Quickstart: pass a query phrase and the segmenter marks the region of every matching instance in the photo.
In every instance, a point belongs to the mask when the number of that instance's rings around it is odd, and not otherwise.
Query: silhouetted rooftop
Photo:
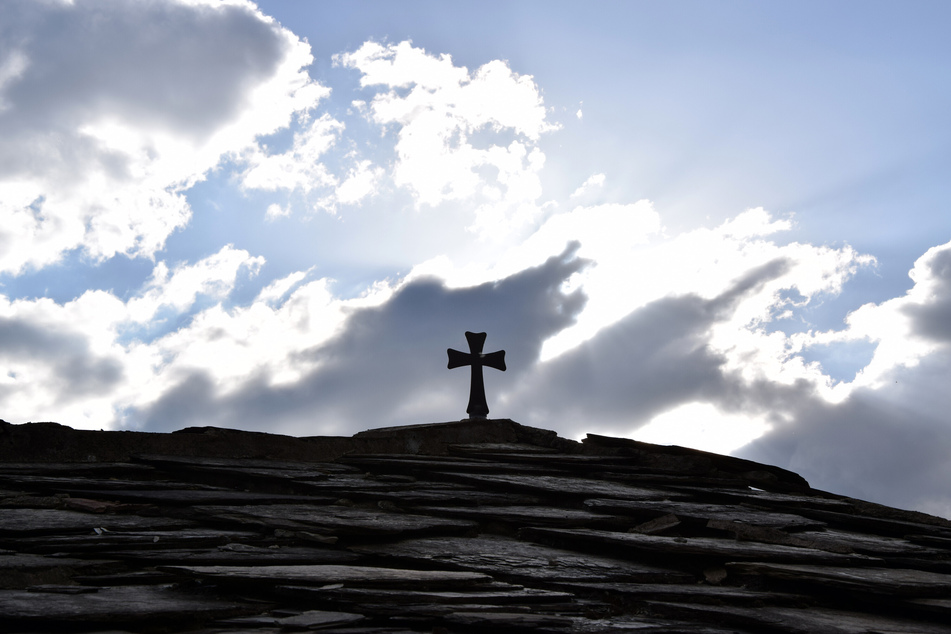
[[[814,490],[797,474],[771,466],[694,450],[591,435],[580,443],[508,420],[481,420],[369,430],[350,437],[298,438],[215,428],[192,428],[169,434],[79,431],[53,424],[0,425],[0,604],[4,632],[249,632],[260,634],[306,630],[354,634],[504,632],[761,633],[934,633],[951,631],[951,521]]]

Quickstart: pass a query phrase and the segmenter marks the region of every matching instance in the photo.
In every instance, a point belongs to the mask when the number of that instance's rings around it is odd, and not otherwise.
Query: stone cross
[[[475,333],[466,331],[465,335],[471,352],[465,353],[449,348],[448,353],[448,368],[452,369],[466,365],[471,365],[470,395],[467,410],[470,419],[485,419],[489,412],[486,400],[482,367],[487,366],[503,371],[507,370],[504,359],[505,351],[498,351],[486,354],[481,353],[486,339],[486,333]]]

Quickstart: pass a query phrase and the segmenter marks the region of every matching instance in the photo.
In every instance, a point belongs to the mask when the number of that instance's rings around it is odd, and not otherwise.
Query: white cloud
[[[235,249],[229,244],[215,254],[204,259],[193,265],[183,265],[170,272],[165,262],[160,262],[155,266],[151,279],[147,282],[145,291],[127,303],[128,319],[140,323],[152,322],[161,309],[168,309],[177,314],[184,311],[193,305],[200,294],[219,301],[229,295],[234,286],[239,270],[244,269],[253,277],[264,264],[264,257],[251,257],[247,251]]]
[[[866,304],[846,317],[848,328],[841,333],[823,333],[818,339],[867,339],[878,343],[872,361],[856,376],[856,384],[881,387],[895,368],[913,368],[924,358],[942,349],[947,349],[951,341],[951,242],[930,249],[917,260],[909,274],[915,284],[905,295],[879,304]]]
[[[603,187],[606,179],[605,175],[602,172],[591,176],[571,194],[571,198],[575,198],[583,195],[584,194],[597,187]]]
[[[377,185],[384,176],[384,170],[378,167],[374,168],[369,160],[363,160],[350,170],[346,178],[336,190],[336,201],[342,204],[357,204],[374,193]]]
[[[265,219],[269,221],[273,221],[279,218],[289,216],[291,212],[289,205],[283,207],[279,204],[273,203],[267,207],[265,214]]]
[[[288,151],[277,154],[267,154],[267,147],[257,148],[244,159],[250,164],[242,176],[243,187],[274,191],[278,189],[292,190],[299,189],[306,193],[318,188],[333,187],[337,181],[320,159],[333,145],[344,128],[342,123],[325,114],[294,135],[292,146]]]
[[[533,222],[539,211],[535,202],[542,194],[538,175],[544,164],[544,156],[535,144],[541,135],[557,128],[548,121],[541,96],[531,77],[514,73],[505,62],[494,60],[471,73],[465,67],[456,67],[448,55],[433,56],[407,42],[385,46],[369,41],[354,52],[335,56],[336,63],[361,71],[361,86],[370,87],[382,86],[386,92],[375,94],[369,107],[375,123],[398,128],[397,161],[393,171],[394,184],[409,188],[419,205],[437,206],[448,201],[470,199],[479,200],[472,229],[485,236],[506,235]]]
[[[147,343],[149,331],[172,326],[192,309],[201,296],[217,305],[231,293],[240,274],[255,275],[264,260],[229,246],[194,264],[181,265],[171,269],[163,262],[156,264],[152,277],[139,294],[125,302],[106,291],[87,291],[74,300],[59,304],[47,298],[11,301],[0,295],[0,354],[7,374],[0,379],[0,400],[7,418],[19,422],[30,420],[61,420],[81,429],[115,426],[124,407],[160,393],[167,387],[161,380],[160,371],[168,362],[170,352],[154,341]]]
[[[229,153],[239,151],[257,138],[288,124],[293,113],[310,109],[328,90],[311,81],[302,69],[312,61],[309,46],[246,3],[186,2],[140,3],[32,3],[11,1],[3,6],[5,24],[0,49],[11,51],[0,68],[0,137],[0,189],[5,195],[0,211],[0,270],[17,273],[25,267],[42,267],[57,261],[65,251],[80,248],[97,261],[121,253],[149,257],[162,248],[167,237],[188,222],[191,211],[182,193]]]

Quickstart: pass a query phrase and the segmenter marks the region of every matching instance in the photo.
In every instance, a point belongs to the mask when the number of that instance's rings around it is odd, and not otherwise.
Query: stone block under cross
[[[487,366],[502,371],[506,370],[504,357],[505,350],[485,354],[481,353],[486,339],[486,333],[475,333],[466,331],[465,334],[470,350],[468,354],[451,348],[447,349],[448,355],[448,368],[452,369],[467,365],[471,365],[470,393],[467,411],[470,419],[486,419],[489,411],[486,400],[482,367]]]

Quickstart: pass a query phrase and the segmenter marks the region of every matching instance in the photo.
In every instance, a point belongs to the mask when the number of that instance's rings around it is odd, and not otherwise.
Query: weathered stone
[[[497,522],[513,524],[519,526],[569,526],[606,527],[628,525],[629,521],[623,518],[602,515],[581,510],[535,506],[506,505],[502,506],[450,507],[434,507],[426,506],[416,507],[416,511],[439,517],[459,517],[484,522]]]
[[[842,554],[812,549],[769,544],[702,537],[674,537],[582,529],[529,528],[523,530],[524,535],[532,540],[551,541],[561,544],[584,545],[612,549],[620,548],[626,551],[654,553],[676,556],[703,557],[724,560],[767,560],[787,562],[820,563],[825,565],[872,564],[882,560],[862,555]]]
[[[754,506],[783,510],[794,509],[798,510],[809,508],[843,511],[847,512],[854,507],[848,499],[817,494],[811,495],[754,490],[747,487],[740,489],[727,488],[717,489],[708,487],[690,486],[684,483],[679,485],[672,486],[675,490],[711,498],[721,503],[737,502]]]
[[[394,634],[478,631],[669,634],[759,634],[763,632],[944,632],[951,607],[947,581],[951,574],[951,522],[813,490],[781,470],[692,450],[597,438],[582,445],[502,419],[370,431],[351,438],[299,439],[208,428],[167,435],[120,432],[75,433],[59,426],[0,426],[0,584],[20,616],[11,620],[0,601],[3,631],[154,632],[187,630],[199,634],[277,634],[305,628],[335,634]],[[4,454],[30,460],[42,440],[53,443],[37,463],[2,463]],[[66,456],[85,461],[91,456],[137,456],[138,462],[62,462]]]
[[[85,554],[114,552],[132,548],[153,548],[160,549],[186,547],[194,548],[207,547],[214,548],[232,541],[253,540],[260,538],[258,533],[246,531],[216,530],[208,528],[186,528],[177,530],[113,531],[91,531],[81,534],[36,536],[9,538],[1,542],[42,553],[68,552]]]
[[[378,473],[427,474],[440,471],[447,471],[469,473],[503,473],[522,474],[526,472],[543,474],[552,471],[546,467],[520,464],[511,464],[474,456],[459,457],[455,456],[428,456],[424,457],[383,454],[345,456],[342,460],[347,464]]]
[[[66,557],[49,557],[32,554],[17,553],[0,555],[0,588],[11,589],[19,589],[44,584],[68,584],[77,575],[112,571],[118,566],[116,562],[107,560],[90,560]]]
[[[565,581],[557,586],[577,590],[601,591],[609,594],[622,596],[627,599],[648,600],[688,601],[709,604],[761,605],[766,602],[772,605],[800,605],[808,599],[803,595],[747,589],[734,587],[693,583],[685,584],[657,583],[587,582]]]
[[[629,457],[635,463],[662,471],[676,472],[682,474],[703,475],[719,471],[739,475],[760,487],[769,490],[804,490],[809,488],[808,483],[796,473],[773,466],[765,465],[742,459],[676,446],[659,446],[628,439],[607,437],[588,433],[586,438],[582,441],[585,453],[593,453]]]
[[[571,593],[524,587],[503,583],[495,582],[456,590],[417,590],[405,588],[395,589],[373,588],[359,588],[346,586],[334,587],[280,586],[276,590],[314,601],[343,604],[389,603],[438,604],[452,605],[463,604],[504,605],[518,604],[523,605],[546,604],[571,601],[573,597]]]
[[[951,628],[938,624],[926,623],[875,614],[867,614],[813,607],[802,609],[786,607],[774,607],[767,610],[757,608],[651,601],[648,605],[653,613],[682,618],[702,619],[708,622],[753,627],[757,631],[782,632],[792,634],[814,634],[818,632],[833,634],[949,634]]]
[[[551,447],[547,447],[524,443],[470,443],[468,444],[454,444],[448,445],[449,452],[453,454],[457,453],[467,455],[471,454],[474,455],[487,454],[494,458],[502,456],[519,455],[527,454],[532,455],[543,454],[558,454],[558,450]]]
[[[265,581],[276,584],[303,584],[320,585],[341,583],[357,586],[414,586],[429,587],[436,586],[447,587],[485,583],[492,581],[488,575],[470,572],[415,570],[362,566],[328,565],[262,565],[258,566],[166,566],[159,569],[174,572],[181,572],[195,576],[216,579]]]
[[[827,587],[906,597],[944,597],[951,596],[951,575],[942,574],[925,571],[867,567],[862,568],[808,565],[795,565],[759,562],[748,563],[728,563],[727,568],[731,573],[762,576],[783,580],[812,583]]]
[[[69,510],[47,509],[5,509],[0,514],[0,535],[33,534],[67,532],[92,531],[96,529],[112,531],[125,530],[164,530],[184,528],[194,526],[193,521],[164,517],[144,517],[132,515],[98,515]]]
[[[712,519],[707,522],[707,527],[716,530],[726,531],[734,535],[736,539],[816,549],[845,554],[854,552],[848,543],[844,543],[831,539],[826,539],[823,532],[790,534],[782,530],[766,526],[759,526],[731,520]]]
[[[317,629],[354,623],[365,620],[364,615],[341,612],[335,612],[310,610],[297,615],[275,619],[280,626],[290,629]]]
[[[276,528],[314,530],[318,532],[343,533],[350,535],[412,535],[432,533],[453,534],[467,531],[477,526],[474,522],[463,520],[451,520],[425,516],[337,506],[320,506],[276,504],[256,507],[208,506],[195,507],[195,511],[214,521],[232,521],[238,523],[265,527],[272,530]]]
[[[616,580],[650,582],[691,583],[696,581],[695,577],[681,572],[619,558],[587,555],[569,550],[549,547],[508,538],[483,536],[475,538],[427,538],[400,541],[394,544],[367,545],[354,548],[357,552],[394,557],[398,561],[437,563],[467,570],[473,570],[520,580]]]
[[[688,518],[706,523],[712,519],[741,522],[757,526],[763,526],[789,530],[804,530],[824,527],[824,523],[797,515],[765,511],[740,507],[726,507],[714,504],[703,504],[678,500],[660,501],[646,500],[642,501],[590,499],[585,501],[584,505],[594,511],[618,514],[625,513],[637,515],[659,515],[674,514],[682,520]]]
[[[111,588],[99,588],[93,593],[73,594],[39,593],[20,590],[0,590],[0,613],[10,628],[20,624],[33,628],[35,623],[57,623],[152,624],[175,622],[200,622],[206,619],[256,612],[259,608],[236,602],[197,595],[161,586],[126,586]]]
[[[446,618],[447,622],[453,625],[471,628],[499,628],[503,630],[537,630],[550,632],[562,630],[566,630],[574,625],[574,620],[569,618],[551,615],[530,614],[507,612],[503,613],[485,612],[460,612],[453,613]]]
[[[566,496],[579,496],[588,497],[596,495],[632,500],[660,500],[681,497],[679,493],[632,486],[619,483],[575,477],[531,475],[474,474],[455,472],[444,472],[440,475],[466,482],[477,483],[486,486]]]
[[[215,490],[204,489],[198,490],[186,490],[147,489],[143,490],[112,490],[102,496],[116,500],[135,501],[141,503],[177,506],[188,506],[204,504],[248,505],[257,504],[298,503],[325,504],[332,502],[334,498],[320,496],[284,495],[269,493],[260,493],[219,489]],[[72,495],[92,496],[97,492],[86,489],[68,488],[63,490]]]
[[[153,566],[178,564],[199,565],[259,565],[348,564],[359,560],[358,556],[346,551],[327,549],[315,549],[299,547],[269,548],[251,547],[251,550],[243,550],[164,548],[115,550],[110,553],[116,559],[146,563]]]
[[[667,514],[640,524],[628,530],[630,531],[645,534],[658,534],[680,525],[681,523],[680,519],[675,514]]]

